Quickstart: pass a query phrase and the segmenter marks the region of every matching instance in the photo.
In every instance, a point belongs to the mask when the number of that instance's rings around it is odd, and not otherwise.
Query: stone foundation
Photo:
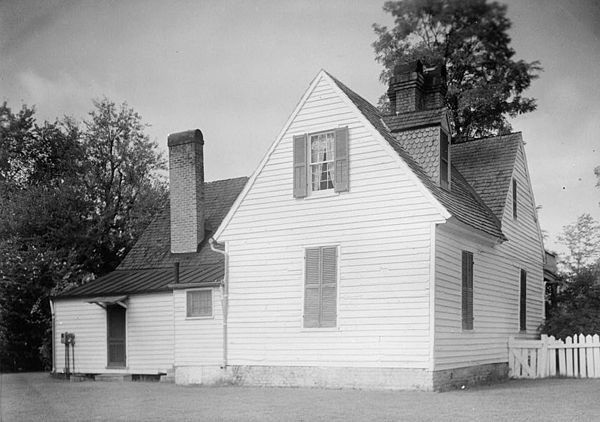
[[[228,377],[233,384],[252,386],[301,387],[326,388],[391,389],[396,390],[432,390],[432,384],[431,373],[424,369],[386,368],[323,367],[246,366],[232,366],[227,369]]]
[[[224,371],[218,366],[179,366],[175,368],[175,383],[185,385],[193,384],[212,385],[224,383],[228,383],[228,377],[225,371]]]
[[[321,367],[254,366],[230,366],[224,370],[217,366],[181,366],[175,368],[175,383],[186,385],[193,384],[210,385],[229,384],[247,386],[276,387],[341,388],[400,390],[445,391],[480,384],[502,381],[508,378],[508,363],[497,363],[430,372],[424,369],[390,368]]]
[[[496,363],[494,364],[488,364],[437,371],[433,371],[433,389],[436,391],[445,391],[475,385],[496,382],[508,379],[508,363]]]

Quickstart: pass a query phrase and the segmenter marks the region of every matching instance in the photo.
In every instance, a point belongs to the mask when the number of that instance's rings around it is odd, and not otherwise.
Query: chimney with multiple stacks
[[[204,237],[204,193],[203,136],[200,130],[196,129],[168,135],[169,159],[171,252],[176,253],[184,253],[197,252],[198,248]]]
[[[420,60],[404,63],[396,66],[387,91],[393,116],[385,116],[391,125],[393,134],[403,147],[415,159],[434,182],[445,189],[450,189],[450,129],[445,118],[446,73],[445,66],[441,63],[430,66],[424,66]]]
[[[439,108],[444,106],[444,99],[446,92],[446,75],[445,66],[440,63],[430,67],[425,67],[419,59],[408,63],[403,63],[396,66],[394,70],[394,74],[390,81],[389,88],[387,92],[391,107],[392,113],[397,114]]]

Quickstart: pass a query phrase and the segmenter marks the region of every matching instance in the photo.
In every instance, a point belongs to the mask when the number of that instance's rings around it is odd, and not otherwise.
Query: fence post
[[[542,378],[546,377],[547,373],[548,365],[548,336],[542,333],[541,338],[541,345],[540,354],[538,358],[537,378]]]
[[[513,354],[514,353],[513,348],[514,336],[510,336],[508,340],[508,359],[509,373],[509,377],[514,377],[515,373],[515,360]]]

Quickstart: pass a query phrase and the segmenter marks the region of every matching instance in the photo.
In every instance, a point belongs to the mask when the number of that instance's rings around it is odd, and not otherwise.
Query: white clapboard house
[[[54,369],[64,371],[64,345],[59,341],[62,332],[75,334],[75,372],[90,374],[167,374],[180,383],[211,383],[222,380],[248,385],[352,387],[432,390],[507,374],[509,336],[534,337],[544,315],[543,247],[521,133],[457,142],[451,139],[443,97],[445,93],[445,69],[415,62],[397,67],[388,92],[393,113],[387,116],[326,72],[319,72],[250,179],[242,178],[203,183],[203,135],[198,129],[169,136],[171,203],[149,227],[116,271],[54,298]]]

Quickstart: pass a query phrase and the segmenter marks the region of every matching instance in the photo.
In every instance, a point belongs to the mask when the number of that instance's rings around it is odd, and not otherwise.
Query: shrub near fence
[[[509,375],[514,378],[540,378],[556,376],[591,378],[600,378],[600,338],[598,334],[585,336],[580,334],[561,340],[557,340],[552,336],[542,335],[540,340],[522,340],[513,338],[509,339]]]

